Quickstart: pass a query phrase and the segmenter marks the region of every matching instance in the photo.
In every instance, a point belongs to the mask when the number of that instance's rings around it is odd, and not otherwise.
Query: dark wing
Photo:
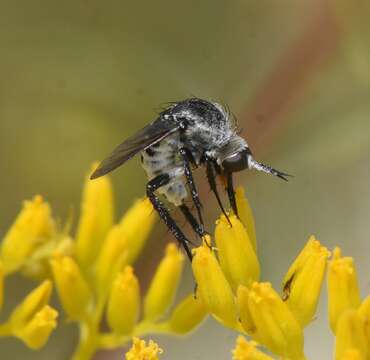
[[[159,118],[148,125],[116,147],[112,153],[105,159],[101,163],[91,176],[90,178],[94,179],[104,175],[112,171],[140,152],[165,138],[179,129],[179,124],[173,121],[166,120]]]

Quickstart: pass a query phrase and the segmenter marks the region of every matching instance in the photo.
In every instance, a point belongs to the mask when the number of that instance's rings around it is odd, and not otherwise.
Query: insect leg
[[[205,235],[206,235],[203,225],[199,224],[198,222],[191,212],[188,206],[184,204],[183,204],[179,206],[179,207],[187,221],[188,221],[195,233],[201,238]]]
[[[199,195],[193,177],[190,164],[188,157],[187,151],[184,148],[180,149],[180,154],[182,157],[183,162],[184,166],[184,173],[189,187],[191,192],[192,199],[196,208],[200,225],[200,226],[204,228],[204,224],[201,212],[202,206],[200,202]]]
[[[160,200],[155,194],[155,191],[161,187],[168,184],[170,180],[170,176],[167,174],[162,174],[149,181],[147,184],[146,191],[148,197],[153,205],[154,208],[158,213],[161,218],[165,223],[177,240],[183,247],[187,254],[191,262],[192,259],[192,254],[190,250],[188,245],[189,241],[182,232],[173,219],[166,208]]]
[[[206,172],[209,185],[216,198],[220,208],[227,219],[230,225],[231,225],[230,219],[229,218],[224,208],[218,193],[216,181],[216,172],[215,165],[212,160],[208,160],[207,162],[206,160]]]
[[[226,176],[227,185],[226,189],[228,196],[230,204],[233,210],[235,215],[238,216],[238,211],[236,203],[235,194],[233,183],[233,180],[232,173],[227,173]]]

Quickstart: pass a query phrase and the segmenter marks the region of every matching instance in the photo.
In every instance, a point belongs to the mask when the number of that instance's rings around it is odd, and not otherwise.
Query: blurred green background
[[[59,2],[43,0],[0,0],[0,135],[1,177],[0,233],[4,234],[24,201],[39,192],[52,203],[54,214],[65,220],[73,209],[77,217],[82,183],[92,161],[103,158],[116,144],[154,118],[162,104],[194,95],[227,103],[237,117],[241,128],[257,158],[295,176],[288,184],[262,174],[240,174],[237,182],[245,186],[256,217],[259,252],[263,270],[262,279],[271,280],[277,288],[287,268],[310,234],[315,234],[327,247],[342,246],[344,254],[353,255],[359,271],[363,295],[369,293],[370,213],[370,66],[369,27],[370,5],[366,0],[274,1],[270,0],[216,1],[167,1],[145,2],[81,0]],[[163,359],[228,359],[236,337],[210,319],[199,331],[187,338],[154,337],[165,350]],[[76,333],[71,325],[60,326],[43,351],[32,353],[16,340],[1,340],[2,359],[67,359],[74,345]],[[113,174],[118,215],[144,192],[145,176],[136,158]],[[317,318],[306,331],[306,352],[310,359],[330,359],[332,351],[332,337],[327,324],[326,303],[324,295]],[[172,239],[163,227],[159,225],[139,262],[137,271],[145,280],[161,254],[164,242]],[[32,285],[16,278],[11,280],[6,293],[7,307],[12,309],[15,299],[23,296]],[[217,215],[211,199],[206,211],[210,230]],[[188,267],[181,292],[192,292],[193,282]],[[203,199],[211,197],[201,172],[198,176],[201,185]],[[99,359],[121,359],[121,352],[99,355]]]

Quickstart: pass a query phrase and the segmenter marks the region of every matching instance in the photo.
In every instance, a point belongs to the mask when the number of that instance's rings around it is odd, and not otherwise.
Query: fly
[[[189,245],[193,244],[187,238],[171,216],[168,210],[159,198],[158,194],[164,195],[167,200],[175,206],[179,208],[197,235],[202,237],[206,234],[202,214],[202,207],[192,173],[193,169],[200,166],[205,167],[209,185],[223,213],[227,216],[219,195],[215,177],[220,176],[226,180],[226,190],[233,212],[238,215],[233,182],[233,173],[248,169],[255,169],[278,177],[286,181],[289,175],[258,162],[254,159],[246,141],[239,135],[230,113],[220,104],[196,98],[191,98],[173,104],[159,114],[155,120],[124,141],[102,162],[91,176],[92,180],[112,171],[139,153],[141,153],[141,163],[148,177],[146,193],[154,208],[177,240],[182,245],[191,261],[192,255]],[[189,192],[196,209],[196,218],[184,202],[188,196]]]

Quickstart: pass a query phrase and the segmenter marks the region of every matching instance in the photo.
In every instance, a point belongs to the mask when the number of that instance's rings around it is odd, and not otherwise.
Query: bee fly
[[[149,180],[146,186],[146,192],[155,209],[178,241],[184,248],[191,261],[192,255],[188,245],[192,243],[185,236],[171,216],[168,210],[159,199],[156,193],[164,195],[170,203],[179,208],[197,235],[201,237],[206,234],[201,211],[202,207],[192,173],[193,168],[204,166],[210,187],[223,213],[227,216],[220,199],[216,184],[216,176],[222,176],[226,181],[226,190],[230,204],[235,214],[238,215],[233,185],[233,173],[248,169],[255,169],[278,177],[286,181],[289,175],[258,162],[254,159],[246,141],[239,136],[231,115],[224,107],[217,103],[195,98],[191,98],[172,104],[160,114],[155,120],[119,145],[99,166],[91,176],[92,180],[112,171],[140,152],[142,165],[147,174]],[[185,202],[189,191],[197,213],[197,219],[191,212]]]

